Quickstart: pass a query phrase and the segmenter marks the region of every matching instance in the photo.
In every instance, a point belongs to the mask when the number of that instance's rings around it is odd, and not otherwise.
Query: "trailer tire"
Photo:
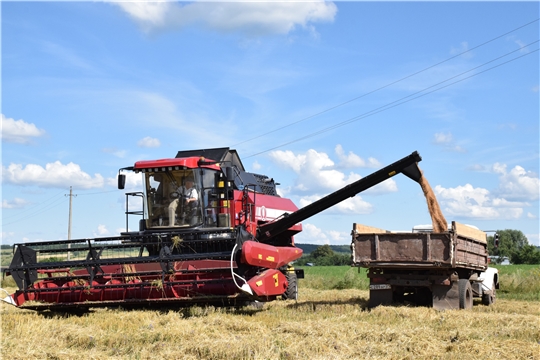
[[[459,308],[462,309],[471,309],[473,306],[473,297],[472,288],[469,280],[467,279],[460,279],[458,280],[459,302]]]
[[[298,290],[296,273],[293,271],[286,271],[284,274],[288,284],[287,288],[285,292],[281,297],[285,300],[297,300],[298,298]]]
[[[482,295],[482,304],[488,306],[489,306],[496,302],[495,301],[496,297],[496,293],[495,284],[492,285],[492,290],[484,293]]]

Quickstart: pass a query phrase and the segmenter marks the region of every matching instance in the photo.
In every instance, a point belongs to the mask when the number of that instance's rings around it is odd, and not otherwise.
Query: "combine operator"
[[[194,181],[193,177],[189,176],[184,179],[184,185],[179,187],[170,193],[170,197],[174,199],[169,205],[169,226],[173,226],[176,225],[176,215],[178,206],[180,205],[180,215],[178,219],[179,225],[186,225],[184,224],[194,225],[197,221],[197,209],[199,197],[198,192],[194,186]],[[175,185],[172,182],[171,187]]]

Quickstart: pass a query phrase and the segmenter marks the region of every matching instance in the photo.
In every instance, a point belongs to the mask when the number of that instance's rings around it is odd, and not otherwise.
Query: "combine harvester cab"
[[[302,255],[302,250],[294,245],[294,235],[302,230],[300,222],[399,173],[405,174],[417,182],[421,175],[416,163],[422,159],[416,152],[301,209],[297,208],[292,201],[278,196],[274,179],[263,175],[246,172],[235,150],[219,148],[202,150],[180,151],[175,158],[149,161],[139,161],[132,166],[120,169],[117,186],[123,190],[126,180],[126,171],[142,174],[144,191],[126,193],[126,231],[115,237],[52,241],[18,244],[14,248],[14,258],[6,273],[14,278],[19,290],[2,300],[14,305],[35,310],[67,308],[83,308],[120,305],[125,307],[203,304],[228,305],[242,305],[252,301],[270,301],[278,298],[297,299],[297,279],[303,277],[303,271],[292,267],[291,263]],[[130,215],[141,215],[138,231],[129,231],[128,220]],[[142,211],[130,211],[129,199],[142,199]]]

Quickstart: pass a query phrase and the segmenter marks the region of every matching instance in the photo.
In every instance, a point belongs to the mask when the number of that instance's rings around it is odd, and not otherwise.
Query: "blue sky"
[[[125,228],[125,196],[115,187],[117,170],[140,160],[174,157],[178,150],[229,146],[237,150],[248,170],[273,177],[280,185],[280,193],[302,206],[417,150],[424,160],[419,164],[437,195],[446,219],[474,225],[484,230],[520,229],[533,244],[539,245],[539,105],[539,2],[338,2],[224,3],[1,2],[2,38],[2,244],[67,238],[69,186],[74,188],[72,238],[116,235]],[[391,230],[403,230],[431,222],[420,186],[401,175],[304,222],[304,232],[296,238],[298,242],[348,244],[353,222]],[[138,190],[139,178],[128,178],[129,190]]]

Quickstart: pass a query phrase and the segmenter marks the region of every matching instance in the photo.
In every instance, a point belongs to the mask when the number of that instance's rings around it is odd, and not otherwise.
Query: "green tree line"
[[[351,254],[338,253],[334,252],[329,245],[323,245],[316,248],[315,250],[308,254],[303,256],[295,262],[295,265],[304,266],[309,263],[318,266],[332,266],[351,265]]]
[[[498,230],[496,234],[498,234],[498,246],[495,245],[495,236],[488,236],[488,253],[492,256],[496,256],[495,263],[501,263],[507,257],[512,264],[540,264],[540,249],[537,247],[529,243],[527,238],[520,230],[506,229],[504,230]]]

